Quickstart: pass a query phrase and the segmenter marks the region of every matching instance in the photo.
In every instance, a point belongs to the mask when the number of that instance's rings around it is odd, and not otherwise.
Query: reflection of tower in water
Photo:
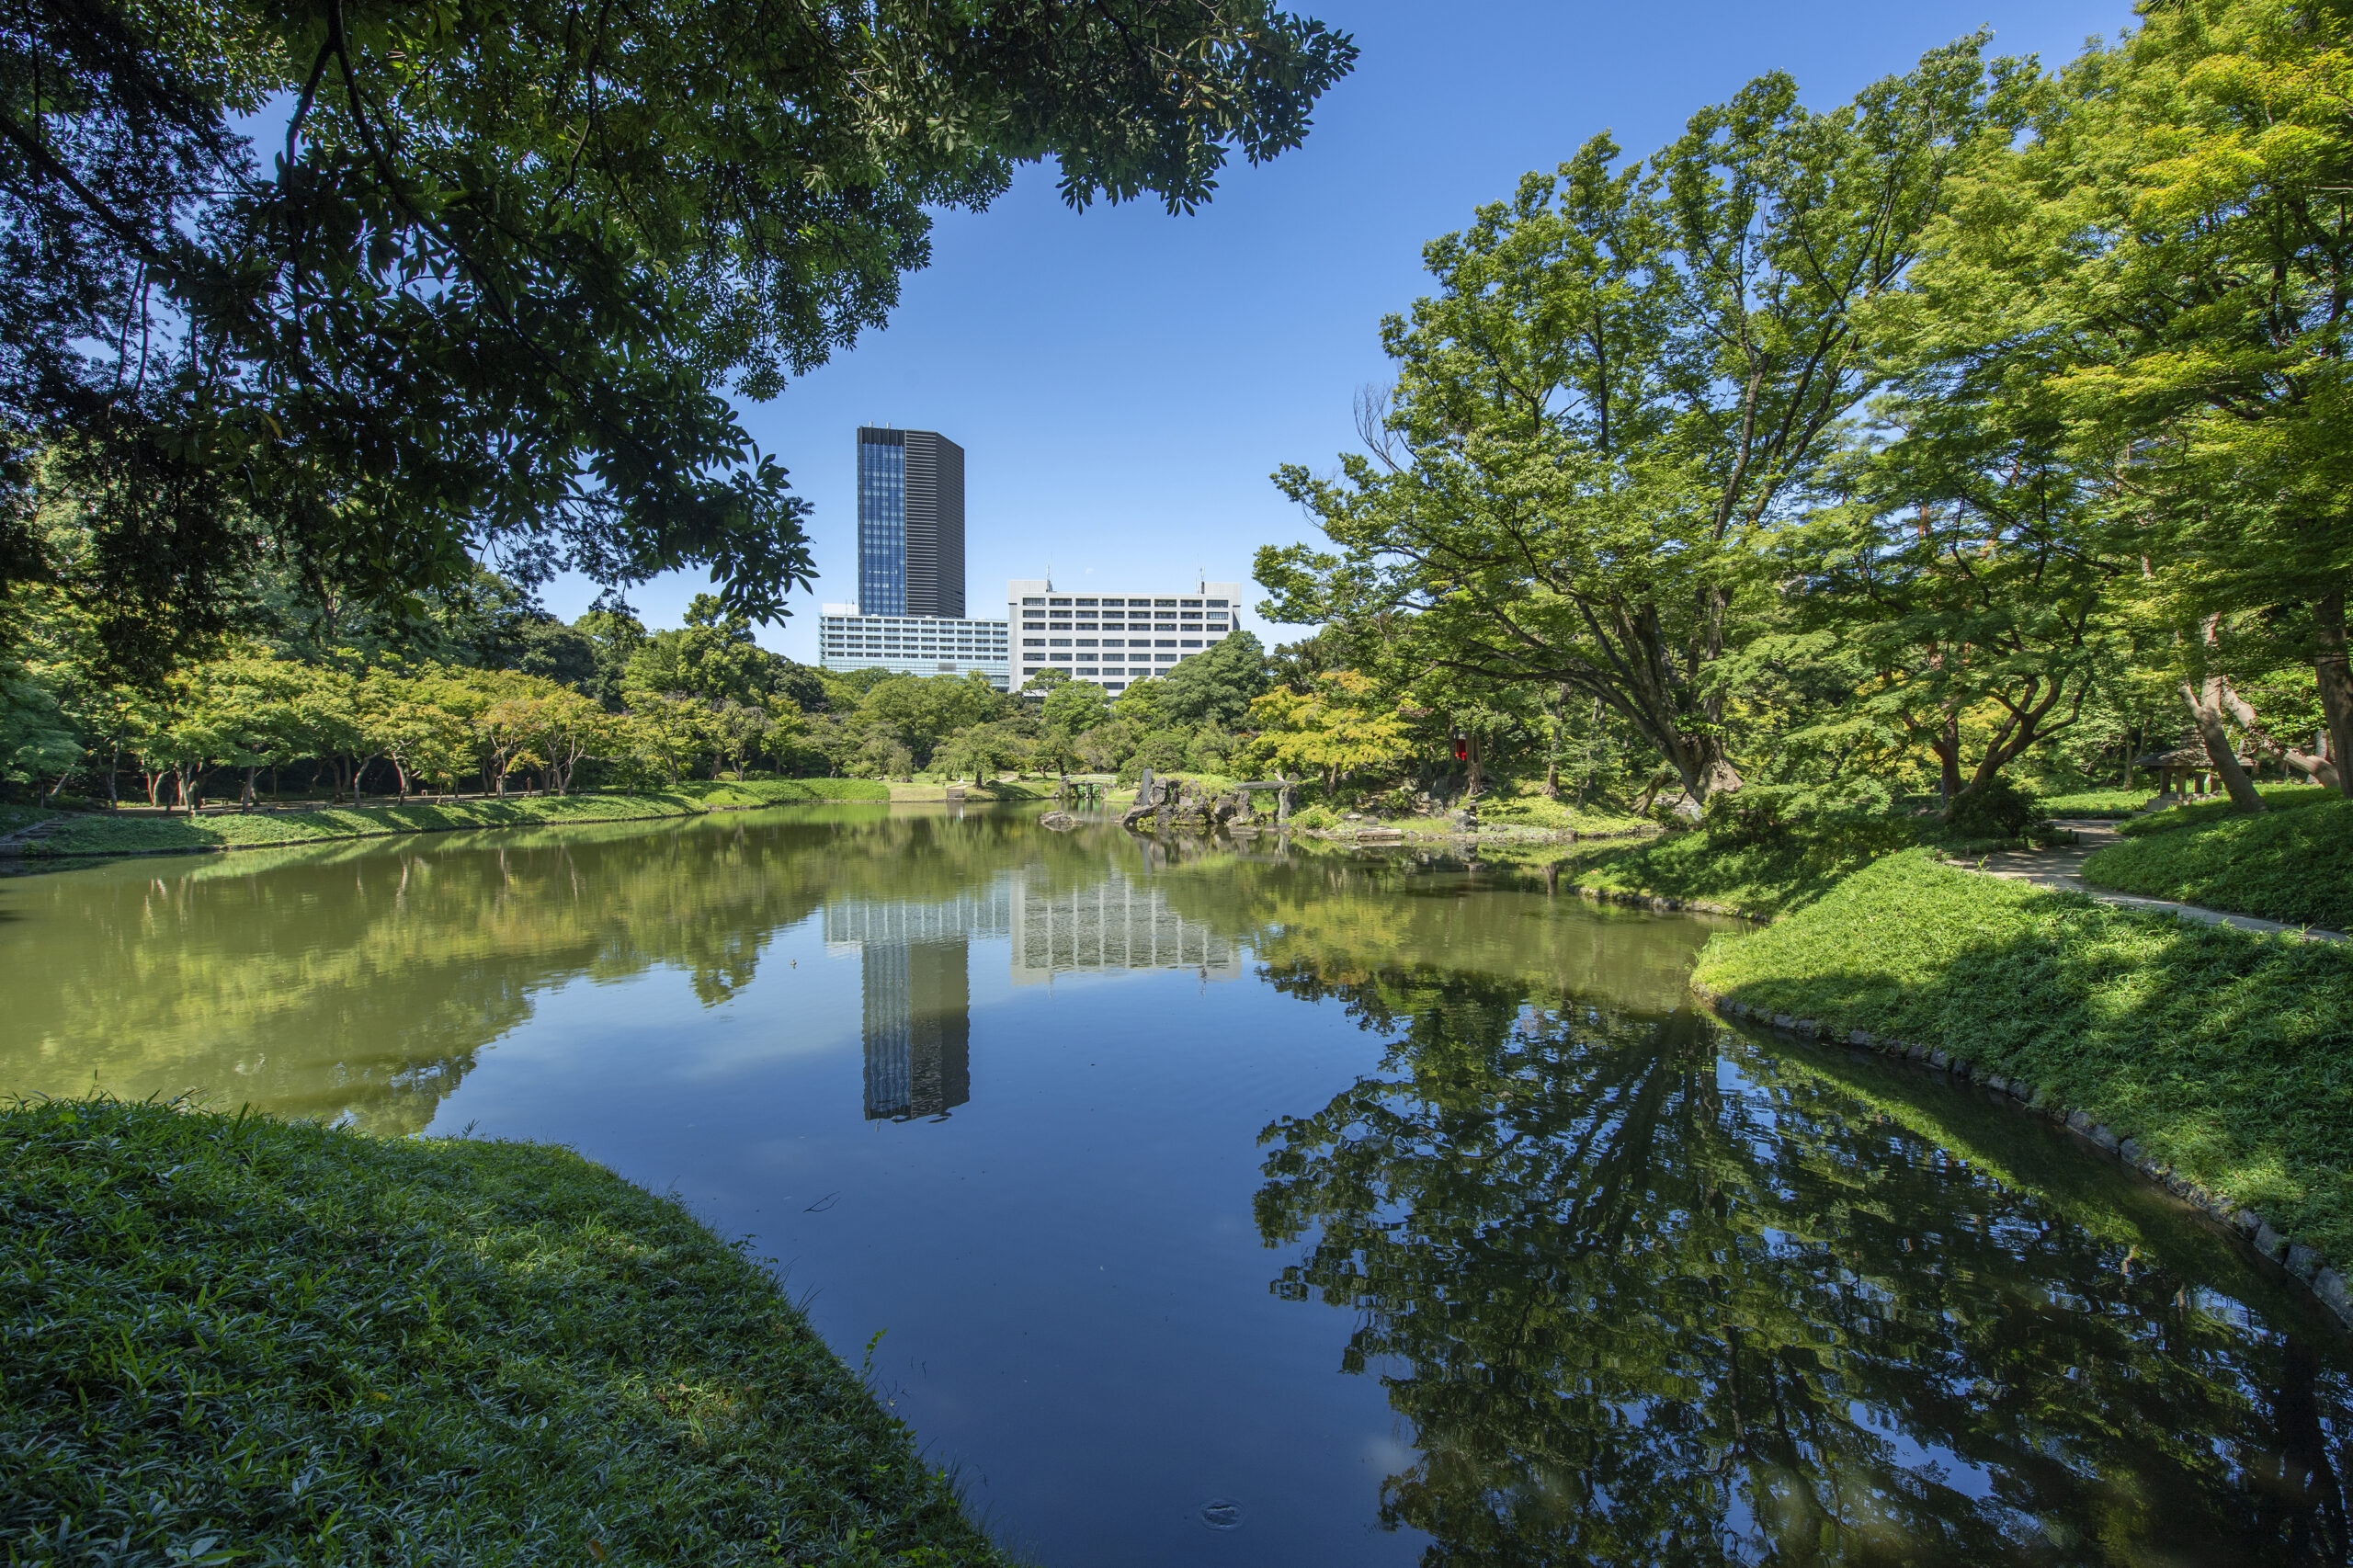
[[[946,940],[868,942],[862,955],[862,1031],[864,1042],[864,1114],[870,1119],[942,1116],[970,1098],[968,942],[961,936]]]
[[[1006,891],[1002,883],[934,903],[904,903],[861,900],[834,900],[824,906],[822,929],[829,950],[843,951],[854,946],[860,955],[865,1116],[870,1119],[941,1117],[971,1098],[968,941],[1006,935],[1009,923]]]
[[[829,951],[860,955],[865,1116],[872,1120],[941,1117],[971,1099],[969,941],[1009,937],[1011,977],[1016,984],[1049,983],[1058,974],[1143,970],[1191,971],[1204,980],[1231,980],[1241,972],[1240,955],[1232,942],[1171,908],[1163,891],[1118,874],[1076,887],[1061,888],[1019,870],[989,885],[935,902],[904,903],[854,899],[829,901],[823,909],[823,934]]]

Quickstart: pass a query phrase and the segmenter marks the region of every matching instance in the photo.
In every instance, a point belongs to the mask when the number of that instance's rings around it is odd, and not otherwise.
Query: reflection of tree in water
[[[1368,979],[1332,988],[1305,967],[1269,976],[1300,994],[1333,994],[1394,1042],[1383,1068],[1311,1116],[1273,1125],[1256,1219],[1268,1245],[1306,1245],[1274,1289],[1357,1312],[1344,1368],[1381,1370],[1393,1408],[1413,1425],[1421,1460],[1383,1486],[1382,1521],[1428,1532],[1426,1563],[2312,1563],[2345,1562],[2346,1367],[2235,1305],[2068,1221],[2040,1197],[2006,1190],[1889,1123],[1792,1075],[1688,1015],[1639,1017],[1563,1000],[1540,1010],[1511,984]]]
[[[423,1128],[488,1044],[529,1020],[540,994],[581,977],[619,982],[663,966],[681,971],[704,1006],[720,1006],[752,983],[773,936],[834,898],[939,900],[1023,866],[1042,884],[1101,877],[1108,844],[1076,845],[1009,816],[907,815],[855,806],[769,816],[428,838],[103,868],[22,881],[9,888],[10,920],[0,926],[0,966],[15,982],[0,1022],[0,1094],[78,1093],[97,1085],[128,1097],[195,1090],[213,1101],[289,1115],[348,1118],[376,1132]]]

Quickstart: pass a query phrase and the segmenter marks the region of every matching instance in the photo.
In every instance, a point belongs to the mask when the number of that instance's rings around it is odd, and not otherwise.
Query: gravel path
[[[2097,820],[2059,820],[2053,825],[2074,832],[2077,842],[2042,849],[2000,852],[1985,857],[1975,869],[1988,874],[2044,887],[2081,892],[2099,901],[2129,908],[2173,913],[2177,917],[2257,932],[2283,933],[2317,940],[2343,942],[2348,938],[2342,933],[2317,927],[2302,927],[2196,905],[2109,891],[2085,882],[2080,871],[2090,854],[2120,841],[2113,823]]]

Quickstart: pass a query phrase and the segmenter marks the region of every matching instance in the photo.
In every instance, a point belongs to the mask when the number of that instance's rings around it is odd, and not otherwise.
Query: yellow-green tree
[[[1318,676],[1306,694],[1280,687],[1254,699],[1249,711],[1259,731],[1257,749],[1280,773],[1313,770],[1323,774],[1327,789],[1336,788],[1342,778],[1359,770],[1401,767],[1412,757],[1408,722],[1393,700],[1382,698],[1372,679],[1353,671],[1331,671]]]

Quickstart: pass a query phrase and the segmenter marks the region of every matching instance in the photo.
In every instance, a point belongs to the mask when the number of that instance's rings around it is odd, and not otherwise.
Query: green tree
[[[1974,366],[1929,368],[1881,405],[1875,442],[1848,465],[1842,480],[1852,499],[1823,509],[1781,540],[1778,558],[1795,572],[1795,638],[1759,637],[1754,657],[1788,663],[1793,649],[1826,649],[1865,673],[1851,702],[1825,707],[1816,722],[1835,732],[1882,722],[1933,755],[1946,807],[1992,782],[2007,764],[2075,723],[2094,688],[2129,653],[2119,597],[2131,584],[2111,515],[2113,494],[2068,456],[2063,421],[2030,362],[2005,357]]]
[[[1616,144],[1596,136],[1553,176],[1527,176],[1512,200],[1481,209],[1472,228],[1428,245],[1425,258],[1441,290],[1381,329],[1399,374],[1392,400],[1359,411],[1371,454],[1347,456],[1336,481],[1286,466],[1276,483],[1316,516],[1338,553],[1302,546],[1261,551],[1256,571],[1281,620],[1339,623],[1354,637],[1395,643],[1398,663],[1444,667],[1493,686],[1564,687],[1599,699],[1654,744],[1694,799],[1737,786],[1717,666],[1736,634],[1735,599],[1752,582],[1758,541],[1800,505],[1835,447],[1839,423],[1880,377],[1856,334],[1855,311],[1901,283],[1943,202],[1952,165],[1980,140],[2006,135],[2015,68],[1984,69],[1972,39],[1927,55],[1913,74],[1878,83],[1836,111],[1807,110],[1787,75],[1768,75],[1690,119],[1684,136],[1643,163],[1620,171]]]
[[[1068,680],[1053,685],[1046,693],[1038,718],[1047,733],[1062,737],[1073,737],[1104,722],[1110,714],[1110,699],[1096,683]]]
[[[1354,60],[1347,37],[1259,4],[990,0],[961,6],[716,4],[662,13],[499,0],[464,18],[394,6],[93,4],[36,4],[0,24],[0,95],[11,107],[0,185],[10,235],[0,409],[16,438],[56,448],[99,544],[73,589],[101,612],[115,657],[165,663],[184,636],[224,625],[242,568],[268,545],[364,597],[399,600],[465,576],[484,551],[528,576],[568,564],[608,584],[699,563],[736,611],[772,617],[811,575],[800,501],[745,435],[728,393],[763,400],[887,317],[902,274],[926,264],[931,210],[985,207],[1021,163],[1054,157],[1067,202],[1158,195],[1174,211],[1208,200],[1230,148],[1256,163],[1299,144],[1314,100]],[[0,514],[0,580],[61,575],[14,506]],[[256,150],[236,123],[276,101],[289,108],[282,142]],[[0,477],[20,497],[33,480],[20,447]]]
[[[1917,295],[1893,324],[1960,354],[2007,354],[2020,342],[2037,346],[2085,462],[2108,469],[2137,501],[2138,553],[2149,558],[2197,689],[2214,616],[2268,619],[2279,642],[2314,670],[2342,787],[2353,790],[2353,669],[2348,669],[2347,592],[2353,582],[2353,397],[2344,338],[2353,290],[2353,62],[2344,6],[2284,0],[2191,0],[2143,9],[2142,26],[2112,49],[2095,47],[2043,88],[2031,136],[2017,146],[1989,146],[1919,273]]]
[[[1413,755],[1407,723],[1394,701],[1382,699],[1373,680],[1354,672],[1336,671],[1318,677],[1313,693],[1304,697],[1282,687],[1266,693],[1252,703],[1251,717],[1259,733],[1256,749],[1280,773],[1302,771],[1323,774],[1327,790],[1336,789],[1343,777],[1362,770],[1376,770],[1402,767]]]
[[[976,671],[963,676],[944,676],[932,677],[900,676],[878,683],[858,707],[860,722],[886,726],[911,755],[913,768],[927,767],[935,748],[946,737],[971,725],[991,722],[1010,717],[1010,700],[995,689],[984,674]]]
[[[1158,706],[1168,722],[1184,726],[1212,724],[1229,728],[1245,722],[1251,701],[1266,690],[1268,683],[1264,646],[1253,633],[1243,630],[1218,641],[1202,653],[1179,663],[1159,679]]]

